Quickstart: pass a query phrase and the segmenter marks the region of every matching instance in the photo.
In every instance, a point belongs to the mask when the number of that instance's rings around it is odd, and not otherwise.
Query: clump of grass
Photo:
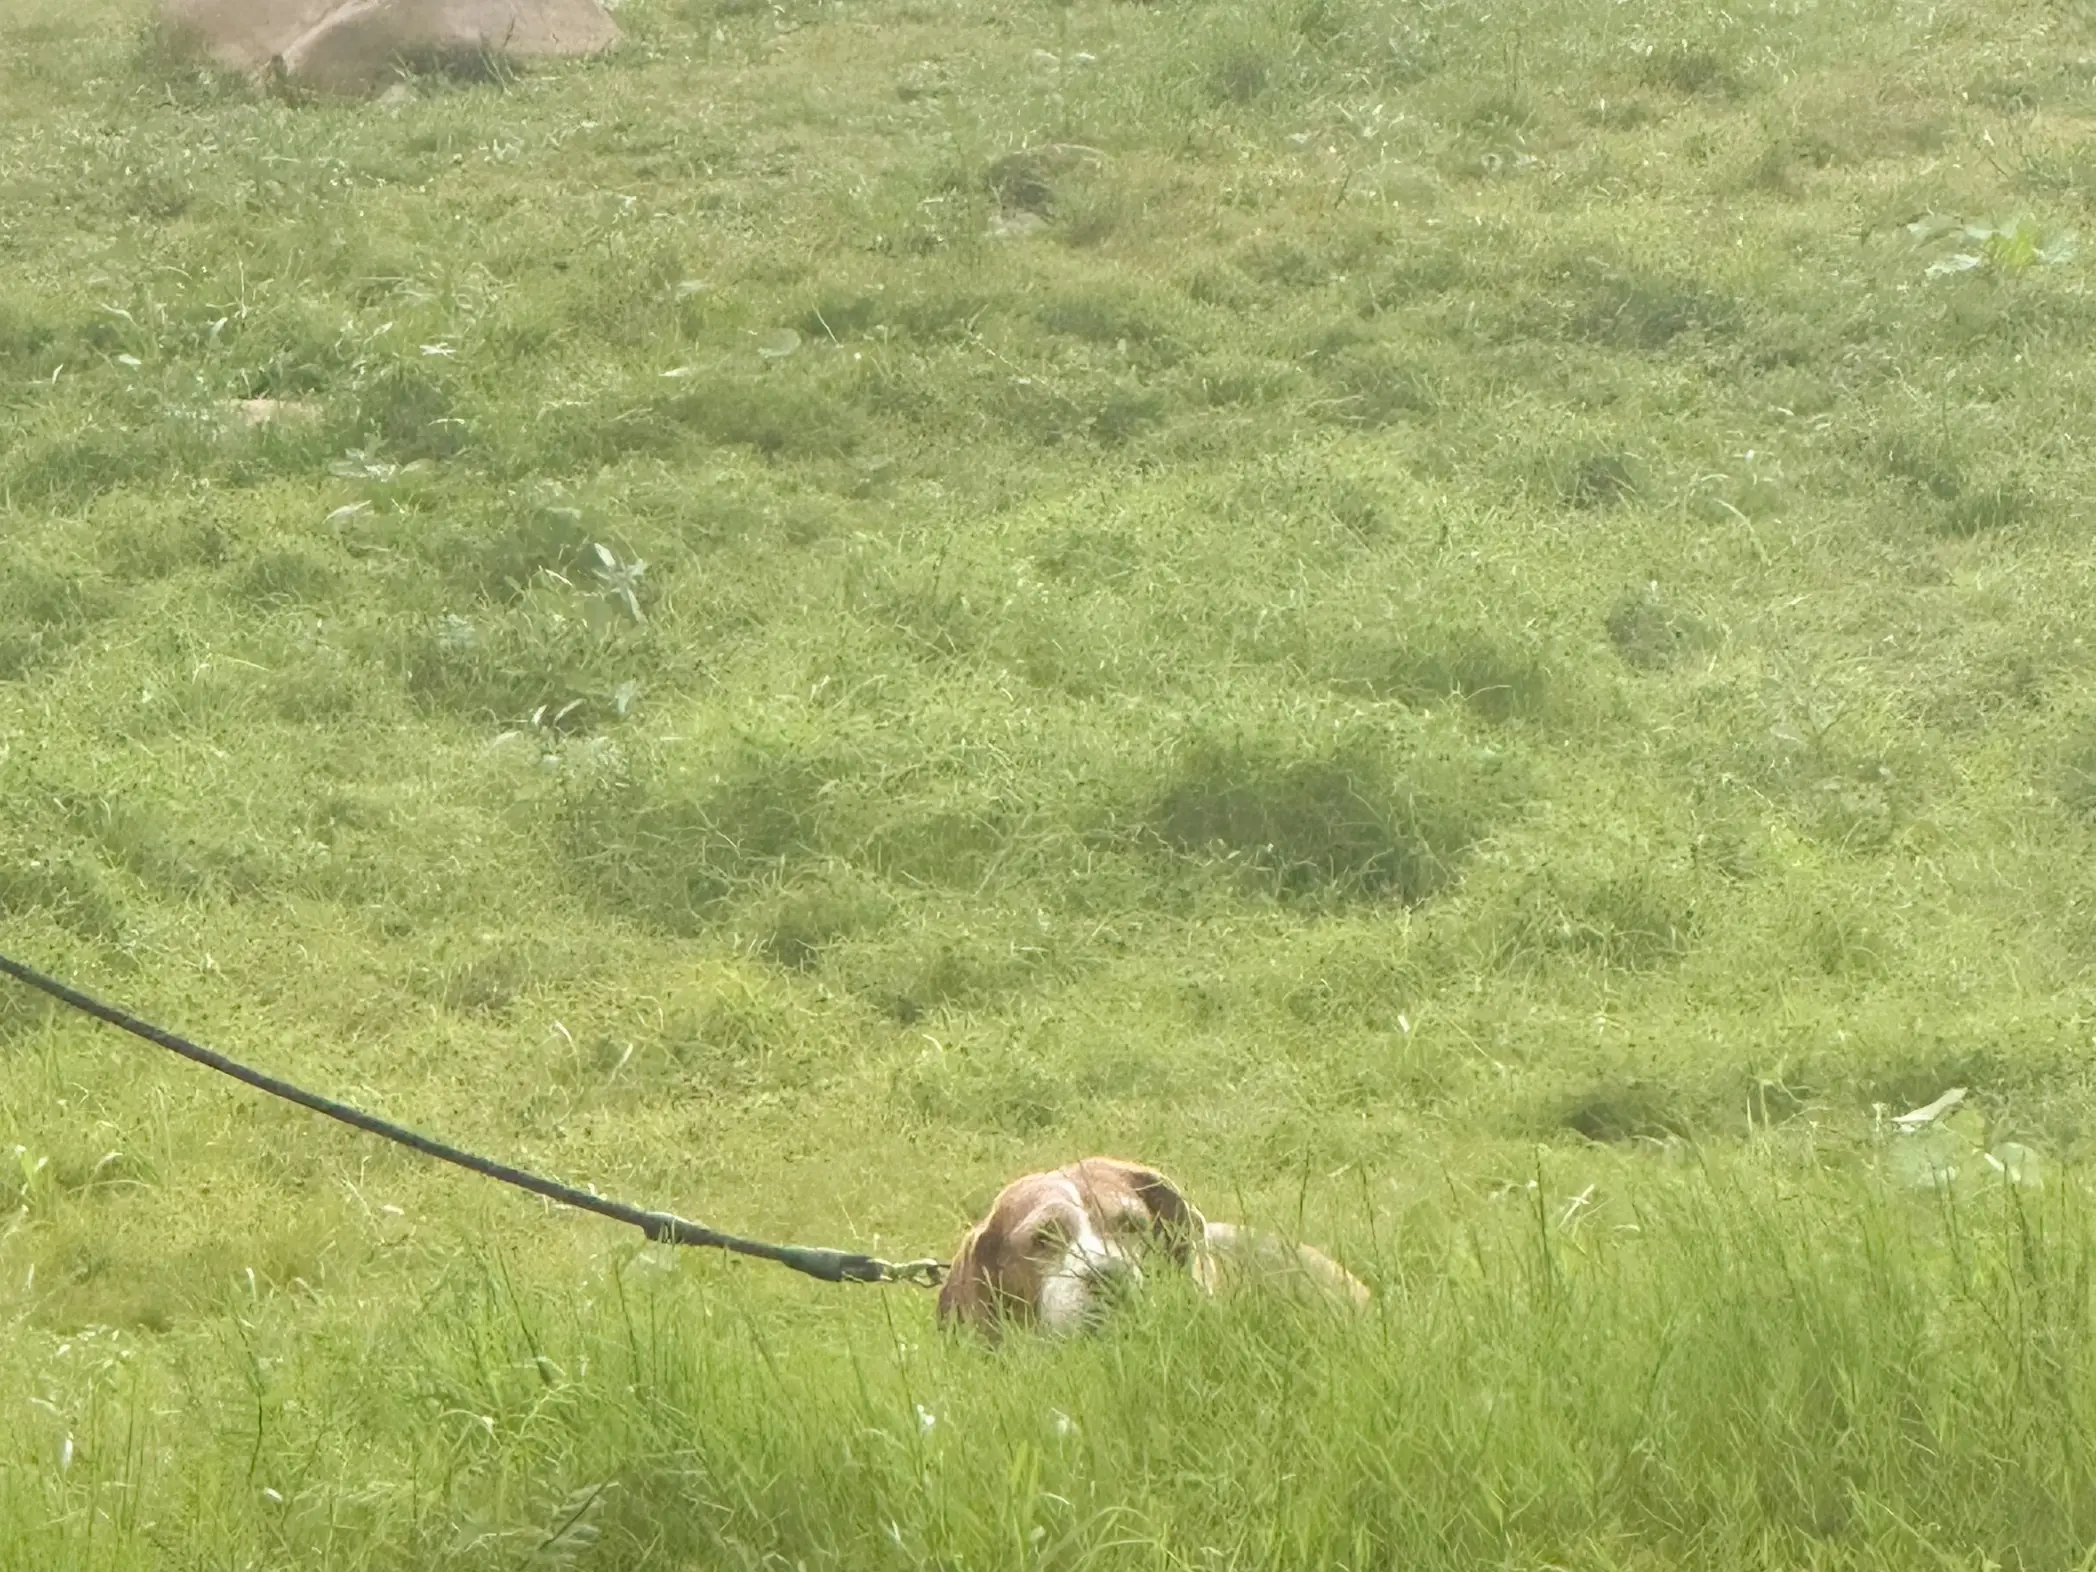
[[[254,841],[238,836],[217,837],[200,835],[177,826],[161,808],[138,798],[62,792],[56,800],[70,829],[94,845],[104,865],[124,871],[158,893],[175,898],[193,898],[209,892],[236,895],[252,894],[277,884],[282,876],[274,858]]]
[[[1494,946],[1499,965],[1518,972],[1556,960],[1583,962],[1607,971],[1641,973],[1673,963],[1691,950],[1699,927],[1698,912],[1676,876],[1647,865],[1585,870],[1550,870],[1531,877],[1524,885]]]
[[[123,599],[93,574],[76,570],[69,572],[32,561],[15,563],[0,585],[0,680],[17,679],[45,661],[59,657],[74,643],[89,636],[98,624],[120,611]]]
[[[17,845],[0,865],[0,911],[17,921],[39,914],[84,937],[107,940],[116,938],[124,928],[123,906],[98,865],[76,851],[63,848],[35,848]]]
[[[1918,433],[1894,433],[1880,442],[1877,455],[1885,470],[1940,503],[1954,503],[1967,488],[1966,466],[1953,443]]]
[[[1456,121],[1464,130],[1489,136],[1526,131],[1538,121],[1538,110],[1533,98],[1519,86],[1497,85],[1486,89],[1462,104],[1455,117]]]
[[[1686,336],[1709,342],[1721,342],[1738,332],[1742,316],[1737,302],[1696,278],[1678,276],[1636,265],[1613,266],[1597,259],[1583,258],[1562,267],[1565,306],[1549,326],[1567,338],[1609,348],[1651,353],[1667,349]]]
[[[1555,491],[1568,505],[1585,510],[1603,510],[1634,500],[1646,489],[1639,464],[1631,455],[1614,451],[1593,451],[1553,463],[1550,467]]]
[[[2084,721],[2073,738],[2062,747],[2056,775],[2058,800],[2070,813],[2080,818],[2096,822],[2096,727]]]
[[[62,367],[69,352],[74,348],[73,326],[36,300],[11,294],[0,296],[0,366],[19,389],[29,378],[48,379],[54,370]]]
[[[1942,533],[1955,538],[1967,538],[2025,523],[2037,512],[2037,498],[2027,487],[2012,481],[1998,481],[1962,491],[1944,510],[1939,527]]]
[[[423,360],[388,359],[360,368],[354,378],[354,424],[369,448],[386,452],[403,462],[449,458],[461,451],[472,435],[449,377],[429,370]]]
[[[758,953],[791,969],[806,970],[816,966],[838,943],[879,931],[890,921],[896,908],[893,899],[880,885],[848,866],[832,864],[802,872],[759,900],[748,915]]]
[[[592,893],[615,910],[678,932],[691,932],[723,911],[727,900],[765,878],[776,880],[822,864],[833,851],[833,788],[858,776],[857,762],[840,753],[751,744],[733,748],[718,768],[702,774],[643,767],[575,785],[565,803],[559,828],[567,858]]]
[[[529,946],[497,944],[483,947],[469,957],[422,970],[416,979],[419,993],[446,1011],[469,1016],[503,1016],[527,993],[544,966],[544,958],[534,954]]]
[[[1143,302],[1131,301],[1119,292],[1109,293],[1066,291],[1044,301],[1034,309],[1035,318],[1045,330],[1090,344],[1137,354],[1144,365],[1163,369],[1177,363],[1185,354],[1163,312]]]
[[[1045,217],[1055,216],[1067,193],[1080,187],[1105,164],[1105,155],[1098,149],[1077,141],[1048,142],[1017,148],[990,161],[984,176],[989,196],[1003,211],[1032,213]]]
[[[1711,48],[1685,44],[1676,44],[1653,50],[1639,61],[1638,76],[1645,85],[1688,96],[1738,97],[1745,91],[1745,84],[1732,61]]]
[[[1967,538],[2027,522],[2038,510],[2037,496],[2024,484],[2011,476],[1989,475],[1965,456],[1962,443],[1946,434],[1897,432],[1880,441],[1876,455],[1886,471],[1903,481],[1930,504],[1929,523],[1935,533],[1954,538]]]
[[[248,558],[237,574],[237,594],[260,606],[325,606],[334,596],[343,581],[341,565],[329,554],[306,544],[265,548]]]
[[[1896,942],[1867,908],[1822,906],[1811,911],[1797,931],[1801,946],[1822,973],[1831,976],[1873,977],[1889,970]]]
[[[985,921],[919,922],[870,942],[853,945],[834,970],[837,977],[895,1021],[906,1026],[942,1011],[978,1012],[1007,1005],[1070,975],[1082,958],[1037,912],[1034,917]]]
[[[836,1071],[807,1000],[773,977],[738,969],[724,969],[674,993],[666,1002],[656,1048],[666,1061],[658,1091],[679,1085],[700,1086],[717,1095],[762,1094],[802,1088]]]
[[[461,593],[492,602],[515,602],[546,574],[587,582],[593,547],[602,532],[592,528],[579,508],[565,502],[519,498],[506,518],[469,528],[433,529],[418,520],[416,549],[430,558]]]
[[[1538,1123],[1545,1131],[1569,1131],[1589,1141],[1600,1143],[1677,1140],[1694,1134],[1694,1123],[1686,1113],[1686,1100],[1674,1087],[1648,1079],[1624,1077],[1609,1079],[1551,1099],[1539,1110]]]
[[[1772,136],[1749,170],[1748,183],[1754,188],[1793,198],[1801,194],[1798,173],[1801,169],[1815,171],[1824,170],[1841,158],[1841,149],[1831,137],[1815,130],[1792,127]]]
[[[1338,349],[1320,359],[1320,377],[1333,392],[1327,408],[1331,419],[1349,425],[1378,428],[1435,412],[1442,403],[1430,377],[1415,361],[1388,345],[1364,345]]]
[[[1441,733],[1408,737],[1409,746],[1364,727],[1322,746],[1294,747],[1270,738],[1198,735],[1182,744],[1161,792],[1143,811],[1142,832],[1179,854],[1214,860],[1280,896],[1317,899],[1422,901],[1455,882],[1464,859],[1516,794],[1511,763]]]
[[[1909,752],[1890,722],[1864,714],[1856,698],[1815,692],[1809,683],[1788,691],[1773,684],[1761,713],[1767,717],[1763,734],[1727,757],[1741,778],[1785,808],[1796,828],[1830,846],[1859,851],[1887,846],[1902,829],[1925,813],[1935,786],[1926,758]]]
[[[1321,638],[1315,660],[1337,687],[1424,708],[1455,702],[1489,723],[1546,719],[1569,707],[1572,697],[1560,664],[1532,638],[1504,629],[1455,621],[1435,621],[1428,612],[1416,620],[1393,616],[1388,626]]]
[[[658,399],[655,407],[663,423],[713,445],[747,447],[769,458],[832,458],[850,453],[861,441],[862,418],[853,404],[812,374],[802,376],[791,363],[777,372],[720,370],[695,374]]]
[[[1649,581],[1646,585],[1619,598],[1603,620],[1608,638],[1626,664],[1641,671],[1666,670],[1689,655],[1709,648],[1716,642],[1716,633],[1702,618],[1661,598],[1656,582]]]
[[[400,657],[405,688],[420,704],[492,727],[537,726],[568,733],[601,724],[614,715],[617,660],[585,623],[544,606],[507,615],[465,616],[449,612],[406,640]]]
[[[1208,90],[1217,103],[1244,106],[1254,103],[1267,89],[1272,79],[1273,70],[1271,58],[1267,51],[1251,43],[1243,43],[1222,51],[1210,67]]]
[[[1038,1054],[1019,1044],[1005,1043],[973,1045],[963,1042],[950,1047],[935,1043],[898,1070],[894,1092],[902,1105],[918,1118],[1023,1136],[1036,1135],[1060,1122],[1069,1104],[1069,1090],[1063,1076]]]

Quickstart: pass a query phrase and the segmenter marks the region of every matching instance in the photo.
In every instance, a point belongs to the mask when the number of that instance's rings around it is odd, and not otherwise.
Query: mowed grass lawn
[[[2085,5],[1351,0],[628,0],[615,57],[346,105],[281,102],[168,54],[133,0],[0,4],[0,948],[296,1081],[501,1158],[756,1236],[941,1256],[1004,1178],[1096,1150],[1158,1162],[1206,1208],[1326,1243],[1379,1291],[1358,1320],[1159,1287],[1100,1337],[988,1349],[938,1335],[919,1289],[828,1288],[764,1266],[672,1251],[344,1131],[0,987],[0,1565],[9,1568],[2062,1568],[2096,1554],[2096,1350],[2085,1157],[2096,1100],[2096,658],[2090,533],[2096,308],[2074,239],[2096,190],[2096,16]],[[1965,1106],[1913,1135],[1891,1117],[1962,1086]]]

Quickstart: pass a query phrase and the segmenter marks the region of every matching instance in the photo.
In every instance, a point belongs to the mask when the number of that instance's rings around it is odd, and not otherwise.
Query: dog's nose
[[[1080,1274],[1104,1287],[1118,1288],[1140,1284],[1142,1275],[1139,1263],[1115,1241],[1103,1238],[1079,1240],[1072,1250],[1075,1267]]]

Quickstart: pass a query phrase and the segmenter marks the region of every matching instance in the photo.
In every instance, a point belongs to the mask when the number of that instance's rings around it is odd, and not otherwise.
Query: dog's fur
[[[971,1326],[994,1339],[1008,1326],[1034,1325],[1058,1334],[1092,1324],[1118,1290],[1141,1282],[1144,1262],[1161,1260],[1189,1272],[1200,1290],[1212,1295],[1236,1283],[1259,1283],[1361,1307],[1371,1298],[1367,1287],[1320,1251],[1227,1223],[1208,1223],[1169,1179],[1143,1164],[1092,1156],[1051,1172],[1027,1174],[1004,1187],[985,1216],[961,1241],[938,1301],[939,1322]]]
[[[1357,1308],[1366,1308],[1373,1296],[1368,1286],[1323,1252],[1306,1244],[1292,1244],[1277,1236],[1225,1222],[1206,1222],[1203,1243],[1194,1263],[1195,1281],[1210,1296],[1237,1286],[1257,1286],[1304,1299],[1323,1299]]]
[[[161,0],[162,26],[167,35],[199,48],[224,70],[280,74],[285,82],[320,91],[353,95],[375,92],[398,80],[400,63],[451,65],[483,70],[490,59],[598,55],[619,41],[619,29],[598,0]]]

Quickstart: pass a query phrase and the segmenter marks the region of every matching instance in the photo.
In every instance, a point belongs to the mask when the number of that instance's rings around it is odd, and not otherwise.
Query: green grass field
[[[1709,1568],[2068,1569],[2096,1565],[2096,1222],[2084,1166],[2096,1113],[2095,299],[2072,242],[2096,195],[2096,10],[2066,4],[1611,0],[628,0],[614,58],[342,105],[283,103],[169,54],[137,0],[0,0],[0,947],[239,1057],[474,1149],[745,1233],[908,1256],[943,1253],[1006,1177],[1098,1150],[1156,1161],[1205,1208],[1327,1244],[1379,1290],[1359,1322],[1162,1286],[1096,1339],[987,1349],[939,1336],[920,1290],[824,1287],[766,1267],[669,1250],[337,1129],[0,985],[0,1561],[5,1569]],[[1965,1108],[1915,1136],[1888,1119],[1957,1086]]]

